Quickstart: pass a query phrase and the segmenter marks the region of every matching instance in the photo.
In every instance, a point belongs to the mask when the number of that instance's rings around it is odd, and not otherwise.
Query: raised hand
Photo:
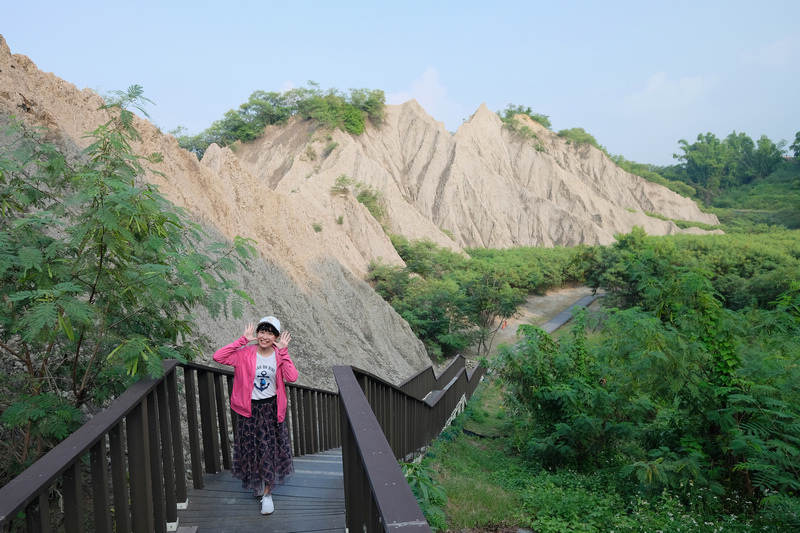
[[[248,341],[251,341],[256,340],[257,337],[256,332],[256,328],[254,324],[255,323],[250,322],[247,326],[244,332],[244,335]]]
[[[279,339],[275,342],[275,346],[280,349],[286,348],[291,340],[291,333],[287,332],[280,333]]]

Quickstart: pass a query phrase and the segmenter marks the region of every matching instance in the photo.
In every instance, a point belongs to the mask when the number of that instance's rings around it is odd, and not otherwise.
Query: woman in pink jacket
[[[262,319],[257,325],[248,324],[242,337],[217,351],[213,357],[216,362],[234,367],[234,378],[231,396],[231,408],[239,415],[234,437],[234,453],[232,474],[242,481],[243,488],[253,491],[254,495],[261,498],[261,514],[271,514],[274,510],[272,492],[275,486],[283,483],[294,471],[290,440],[285,421],[287,402],[285,382],[295,382],[298,377],[298,372],[288,353],[288,345],[291,339],[290,332],[281,332],[279,320],[271,315]],[[255,339],[256,345],[250,345]]]

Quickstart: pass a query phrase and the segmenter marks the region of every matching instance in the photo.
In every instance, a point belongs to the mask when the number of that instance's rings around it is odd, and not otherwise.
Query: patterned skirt
[[[244,489],[253,491],[253,495],[259,495],[265,486],[270,493],[274,487],[284,483],[285,479],[294,472],[291,448],[291,443],[285,421],[277,424],[277,401],[273,399],[269,401],[252,402],[252,417],[237,416],[237,426],[234,436],[234,448],[232,472],[233,476],[241,480]]]

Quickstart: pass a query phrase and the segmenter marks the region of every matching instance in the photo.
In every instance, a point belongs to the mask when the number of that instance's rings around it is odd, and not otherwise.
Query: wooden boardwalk
[[[199,490],[190,490],[188,495],[189,503],[187,508],[178,511],[180,531],[203,533],[238,533],[257,530],[267,532],[345,532],[345,510],[341,448],[320,453],[293,458],[295,472],[284,485],[277,487],[273,494],[275,513],[265,516],[260,514],[260,501],[241,488],[241,482],[233,477],[228,470],[215,474],[204,475],[205,488]]]

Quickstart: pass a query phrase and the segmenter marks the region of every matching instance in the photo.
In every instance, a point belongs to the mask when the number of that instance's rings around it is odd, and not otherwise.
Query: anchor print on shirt
[[[275,357],[270,357],[267,364],[258,364],[256,370],[256,374],[254,383],[254,387],[259,391],[263,393],[266,392],[270,392],[270,387],[272,386],[272,382],[268,376],[272,375],[274,376],[276,372],[275,361]]]

